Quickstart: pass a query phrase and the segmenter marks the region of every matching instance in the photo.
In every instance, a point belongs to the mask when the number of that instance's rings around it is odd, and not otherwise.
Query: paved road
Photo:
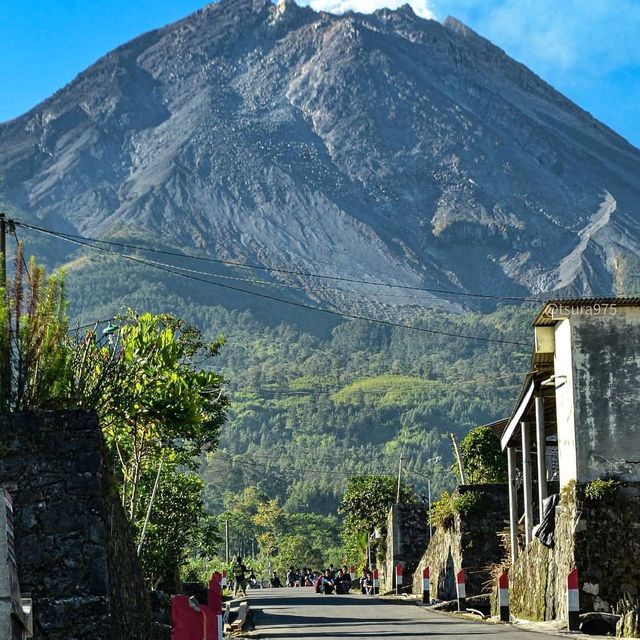
[[[475,638],[486,640],[541,640],[553,638],[557,640],[557,636],[515,630],[509,626],[461,620],[448,615],[425,611],[414,605],[387,601],[382,599],[358,595],[326,596],[314,593],[312,588],[250,590],[250,606],[255,612],[256,635],[261,638],[276,639],[306,639],[339,640],[346,638],[400,640],[415,640],[427,638],[431,640],[451,640],[456,637]]]

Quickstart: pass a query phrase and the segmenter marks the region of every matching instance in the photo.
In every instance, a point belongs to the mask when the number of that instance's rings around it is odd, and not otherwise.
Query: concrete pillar
[[[518,557],[518,544],[517,540],[518,524],[517,490],[516,477],[516,449],[513,447],[507,447],[508,466],[509,488],[509,503],[510,525],[511,561],[513,565]]]
[[[544,410],[544,400],[542,396],[536,396],[535,401],[536,427],[536,442],[538,481],[539,522],[542,522],[544,508],[543,503],[548,495],[546,460],[546,444]]]
[[[522,440],[523,476],[524,507],[525,513],[525,542],[527,546],[532,540],[533,518],[532,474],[531,449],[529,426],[526,422],[521,422]]]

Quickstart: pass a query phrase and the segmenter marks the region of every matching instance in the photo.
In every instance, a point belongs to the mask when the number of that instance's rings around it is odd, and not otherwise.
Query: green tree
[[[349,480],[338,511],[345,516],[343,524],[343,538],[348,558],[352,561],[359,563],[366,560],[367,539],[372,532],[377,529],[384,539],[386,532],[387,515],[392,505],[396,503],[397,491],[397,480],[391,476],[351,476]],[[417,501],[410,487],[402,482],[400,493],[400,503],[413,503]]]
[[[136,314],[131,311],[119,319],[119,328],[108,341],[98,337],[94,329],[76,339],[73,360],[73,391],[80,405],[94,408],[98,413],[115,471],[123,505],[136,533],[138,550],[150,585],[175,588],[180,563],[186,559],[189,550],[196,542],[199,527],[211,528],[203,510],[202,483],[195,474],[201,449],[215,447],[228,402],[222,391],[223,377],[202,366],[218,354],[222,341],[206,342],[199,331],[170,315]]]
[[[279,507],[276,499],[272,499],[264,502],[258,506],[257,513],[253,516],[252,521],[257,529],[257,538],[264,553],[269,555],[276,551],[281,544],[286,527],[284,514],[281,508]]]
[[[507,463],[506,456],[502,450],[498,436],[488,426],[481,426],[471,430],[461,441],[460,448],[465,468],[467,480],[470,484],[476,484],[502,482],[507,481]]]
[[[345,515],[345,527],[359,533],[376,529],[385,529],[387,516],[391,506],[396,503],[397,491],[397,480],[391,476],[354,476],[349,479],[338,511]],[[416,499],[410,487],[402,482],[400,496],[400,503],[415,503]]]
[[[165,471],[153,505],[153,515],[148,524],[140,558],[146,581],[152,589],[162,588],[172,590],[177,589],[179,568],[187,559],[190,550],[198,548],[203,542],[203,528],[212,533],[211,528],[203,523],[204,515],[202,508],[202,482],[197,476],[181,472],[173,468]],[[143,482],[140,491],[142,497],[149,498],[152,489],[147,482]]]
[[[68,335],[67,305],[64,292],[64,277],[62,273],[47,277],[43,268],[32,257],[27,267],[24,260],[22,243],[18,242],[13,279],[8,280],[6,290],[0,291],[0,392],[0,409],[22,411],[40,409],[57,409],[68,408],[73,402],[71,395],[71,370],[72,350]]]
[[[277,559],[277,566],[279,571],[284,574],[290,565],[296,568],[306,567],[317,569],[323,568],[325,558],[321,549],[311,544],[307,536],[301,534],[285,535],[280,544],[279,553]]]
[[[118,471],[122,500],[130,520],[137,521],[148,509],[148,504],[140,498],[140,486],[145,473],[154,472],[160,476],[165,461],[171,456],[177,464],[195,469],[197,456],[202,448],[216,446],[220,428],[224,421],[228,402],[222,391],[223,378],[213,371],[203,369],[200,365],[218,354],[222,341],[206,342],[199,331],[170,315],[136,314],[130,310],[120,321],[121,326],[111,344],[105,344],[91,331],[78,341],[74,360],[77,394],[83,403],[97,410],[112,457]]]

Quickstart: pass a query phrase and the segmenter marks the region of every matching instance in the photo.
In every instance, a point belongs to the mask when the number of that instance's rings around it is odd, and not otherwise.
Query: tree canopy
[[[473,429],[463,438],[460,444],[460,449],[464,464],[468,483],[475,484],[502,482],[507,481],[507,461],[505,453],[502,451],[499,438],[488,426],[481,426]]]

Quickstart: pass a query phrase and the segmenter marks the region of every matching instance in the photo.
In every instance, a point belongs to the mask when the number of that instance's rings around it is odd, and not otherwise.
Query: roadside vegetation
[[[130,524],[148,584],[153,588],[175,589],[179,568],[195,549],[212,549],[220,540],[204,507],[202,481],[197,474],[201,451],[216,447],[229,402],[222,390],[223,378],[211,369],[211,361],[218,355],[222,342],[205,340],[200,331],[171,315],[137,314],[130,310],[101,334],[95,326],[69,333],[63,274],[48,276],[34,260],[24,261],[22,246],[18,245],[15,268],[0,301],[0,354],[5,354],[0,365],[1,402],[3,410],[16,411],[87,408],[95,410],[100,420],[117,488]]]

